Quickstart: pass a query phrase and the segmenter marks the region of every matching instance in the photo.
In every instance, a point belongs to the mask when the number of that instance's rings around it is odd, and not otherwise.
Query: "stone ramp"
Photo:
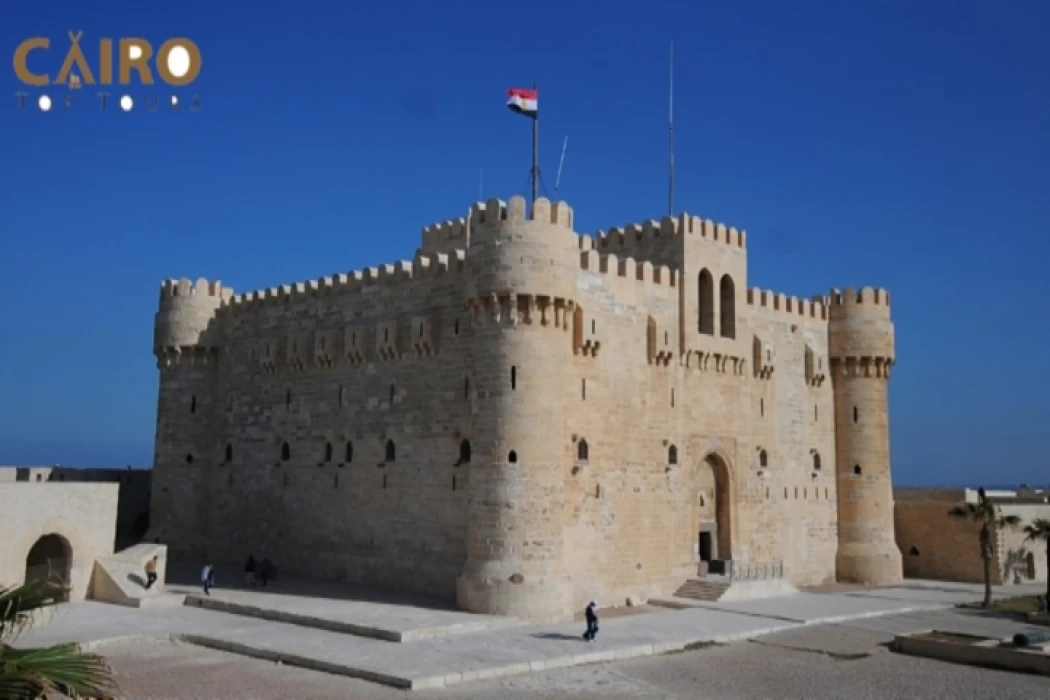
[[[182,606],[185,596],[167,591],[163,583],[166,569],[166,546],[158,544],[137,544],[115,554],[97,558],[94,565],[89,593],[91,598],[99,601],[128,607],[149,608]],[[146,580],[145,565],[154,556],[158,556],[157,581],[149,590],[145,588]]]

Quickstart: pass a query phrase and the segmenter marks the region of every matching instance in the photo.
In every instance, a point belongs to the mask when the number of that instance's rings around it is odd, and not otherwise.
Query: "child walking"
[[[595,601],[591,601],[586,608],[585,614],[587,625],[587,629],[583,636],[588,642],[594,642],[599,629],[596,603]]]

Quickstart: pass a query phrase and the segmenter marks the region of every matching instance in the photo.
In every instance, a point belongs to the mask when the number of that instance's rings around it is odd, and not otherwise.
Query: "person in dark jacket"
[[[583,636],[588,642],[594,642],[599,629],[598,621],[598,617],[596,613],[597,606],[595,601],[591,601],[586,608],[585,614],[587,625],[587,629]]]

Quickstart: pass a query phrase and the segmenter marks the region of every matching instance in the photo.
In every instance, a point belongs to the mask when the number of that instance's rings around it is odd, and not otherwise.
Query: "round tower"
[[[528,215],[524,198],[515,196],[507,204],[495,199],[473,206],[470,218],[470,245],[467,257],[466,306],[471,310],[470,347],[478,399],[472,442],[477,446],[471,464],[466,563],[457,583],[458,605],[465,610],[535,619],[560,619],[572,614],[571,590],[564,562],[563,517],[565,490],[565,416],[561,398],[572,351],[573,292],[579,264],[578,242],[572,231],[572,211],[567,205],[538,199]]]
[[[894,537],[894,509],[890,466],[887,386],[890,370],[895,361],[894,327],[890,318],[889,297],[886,291],[864,287],[858,295],[851,287],[840,293],[833,289],[829,301],[829,352],[834,396],[838,509],[838,549],[836,563],[838,581],[880,585],[896,583],[902,580],[902,559]]]
[[[213,388],[218,349],[215,315],[224,300],[232,296],[232,290],[200,278],[195,284],[188,279],[164,281],[161,286],[159,308],[155,318],[153,348],[160,370],[149,539],[159,538],[175,548],[192,546],[200,541],[198,513],[208,490],[198,477],[202,468],[214,460],[212,434]]]

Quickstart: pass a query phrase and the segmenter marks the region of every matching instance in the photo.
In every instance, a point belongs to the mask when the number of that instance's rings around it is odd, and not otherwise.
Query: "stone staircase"
[[[690,579],[674,593],[674,597],[708,601],[718,601],[725,593],[730,585],[731,579],[726,576],[709,576],[703,579],[697,578]]]

